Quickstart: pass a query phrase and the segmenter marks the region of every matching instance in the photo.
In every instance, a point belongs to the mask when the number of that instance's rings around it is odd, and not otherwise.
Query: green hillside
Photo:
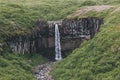
[[[30,34],[29,33],[36,27],[35,23],[38,19],[47,20],[58,20],[66,18],[66,17],[74,12],[84,6],[106,5],[111,5],[116,6],[109,10],[98,13],[96,12],[90,12],[82,16],[78,16],[78,18],[85,17],[95,17],[104,18],[104,25],[102,25],[102,27],[100,31],[93,39],[89,41],[85,41],[80,47],[73,51],[73,53],[69,56],[61,61],[57,63],[53,67],[52,75],[55,80],[120,80],[120,49],[120,17],[120,9],[118,8],[120,3],[120,0],[89,0],[0,0],[0,76],[0,80],[35,80],[34,76],[33,75],[33,67],[36,65],[46,62],[46,59],[37,54],[31,55],[32,54],[22,55],[18,55],[14,54],[9,50],[8,46],[5,46],[1,47],[1,45],[5,43],[5,39],[9,36],[17,35],[17,36]]]
[[[111,9],[100,12],[90,12],[83,15],[85,17],[90,17],[88,16],[102,18],[104,19],[104,24],[102,25],[99,33],[97,33],[93,39],[89,41],[85,41],[80,47],[73,51],[71,55],[57,63],[54,67],[52,73],[53,76],[55,80],[120,80],[120,8],[119,6],[111,8]],[[80,18],[83,16],[77,16]]]
[[[35,80],[35,77],[33,75],[34,66],[39,65],[37,64],[41,64],[47,61],[46,59],[41,56],[37,54],[34,54],[34,56],[31,55],[31,56],[27,54],[26,55],[14,54],[9,54],[11,53],[7,54],[2,56],[0,56],[0,80]]]
[[[110,1],[102,0],[70,0],[0,0],[0,34],[1,32],[0,37],[2,36],[2,38],[6,36],[13,35],[24,35],[30,32],[30,30],[34,28],[35,26],[35,21],[39,19],[52,20],[57,20],[65,18],[68,15],[72,13],[78,9],[82,6],[100,5],[108,4],[112,4],[114,5],[120,3],[120,1],[118,0],[108,0]]]

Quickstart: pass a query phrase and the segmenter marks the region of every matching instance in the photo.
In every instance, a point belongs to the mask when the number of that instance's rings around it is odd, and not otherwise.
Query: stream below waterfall
[[[53,80],[50,74],[49,74],[51,70],[51,66],[56,62],[47,62],[47,63],[40,65],[39,64],[36,68],[35,66],[35,72],[34,70],[36,80]],[[58,26],[58,24],[55,24],[55,60],[61,60],[62,59],[61,50],[60,38],[60,34]]]
[[[51,70],[51,66],[56,63],[54,62],[47,62],[47,63],[39,65],[35,67],[34,73],[36,80],[53,80],[50,74],[49,74]]]

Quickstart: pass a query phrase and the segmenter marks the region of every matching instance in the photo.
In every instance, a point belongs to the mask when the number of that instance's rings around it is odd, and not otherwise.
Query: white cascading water
[[[61,50],[60,39],[60,35],[59,31],[58,24],[55,24],[55,54],[56,52],[55,56],[55,60],[61,60],[62,59]]]

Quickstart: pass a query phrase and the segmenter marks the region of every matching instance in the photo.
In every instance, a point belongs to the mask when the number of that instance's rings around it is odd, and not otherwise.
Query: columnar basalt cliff
[[[75,19],[64,19],[62,22],[62,28],[61,32],[62,42],[63,47],[67,47],[62,50],[70,49],[74,49],[80,46],[80,45],[84,40],[88,40],[93,38],[96,32],[97,33],[99,30],[102,23],[103,25],[103,19],[95,18],[91,17],[89,18]]]
[[[46,48],[47,44],[46,39],[48,35],[48,25],[47,21],[40,20],[39,19],[36,23],[37,26],[33,29],[35,30],[32,30],[30,34],[24,35],[20,35],[12,36],[8,37],[7,42],[7,43],[12,49],[14,51],[18,53],[23,53],[21,54],[28,53],[38,53],[41,51],[39,50],[40,48],[45,46]]]
[[[30,33],[32,34],[21,36],[17,36],[9,37],[7,41],[9,46],[11,47],[13,51],[20,53],[43,53],[47,56],[52,54],[49,53],[44,53],[44,50],[46,52],[48,50],[53,50],[54,52],[55,42],[54,38],[55,38],[54,24],[58,24],[60,32],[61,40],[61,45],[63,53],[65,51],[67,51],[72,50],[80,46],[81,43],[85,40],[87,40],[94,37],[95,33],[97,33],[98,32],[101,25],[102,23],[103,25],[103,20],[98,18],[83,18],[81,19],[66,19],[58,21],[48,21],[39,20],[36,22],[36,26],[32,32]]]
[[[103,24],[103,20],[98,18],[93,18],[89,17],[91,18],[83,18],[78,20],[76,19],[71,19],[73,20],[69,19],[64,19],[62,24],[63,30],[62,34],[63,36],[67,36],[71,38],[80,38],[85,37],[86,39],[89,35],[91,39],[92,38],[94,37],[92,36],[96,35],[94,34],[98,32],[101,24]]]

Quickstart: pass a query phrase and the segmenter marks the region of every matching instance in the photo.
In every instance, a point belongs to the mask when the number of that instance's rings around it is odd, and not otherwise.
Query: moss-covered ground
[[[116,6],[117,4],[119,8],[119,6],[120,0],[90,0],[0,0],[0,52],[4,53],[0,57],[0,80],[34,80],[32,73],[33,66],[36,64],[44,62],[45,59],[38,56],[39,55],[33,54],[32,57],[28,57],[28,55],[21,55],[11,54],[9,51],[7,52],[6,47],[2,48],[1,47],[1,43],[3,43],[6,38],[6,37],[14,35],[25,35],[29,34],[31,30],[35,27],[35,21],[39,19],[50,20],[56,20],[65,18],[68,15],[72,13],[78,9],[83,6],[104,5],[111,5]],[[101,29],[99,33],[91,40],[81,45],[81,47],[73,51],[73,53],[65,59],[64,59],[56,64],[54,68],[52,73],[53,77],[56,80],[108,80],[120,80],[120,71],[119,73],[120,65],[120,61],[119,63],[120,57],[120,23],[119,25],[120,19],[120,14],[119,10],[115,12],[113,11],[116,9],[112,9],[109,11],[99,13],[93,12],[86,14],[86,17],[89,16],[104,18],[104,24]]]
[[[38,66],[36,65],[44,63],[48,60],[44,58],[40,55],[38,54],[31,55],[29,54],[22,55],[20,54],[12,54],[8,53],[10,54],[5,54],[2,56],[0,56],[0,80],[35,80],[34,73],[33,74],[34,66]]]
[[[0,38],[2,38],[7,36],[14,35],[27,35],[25,34],[30,33],[30,29],[31,31],[35,26],[35,21],[39,19],[50,20],[57,20],[65,18],[68,15],[72,13],[78,9],[82,6],[86,6],[101,5],[110,4],[115,5],[120,3],[120,1],[118,0],[108,0],[110,1],[102,0],[70,0],[0,0]]]

